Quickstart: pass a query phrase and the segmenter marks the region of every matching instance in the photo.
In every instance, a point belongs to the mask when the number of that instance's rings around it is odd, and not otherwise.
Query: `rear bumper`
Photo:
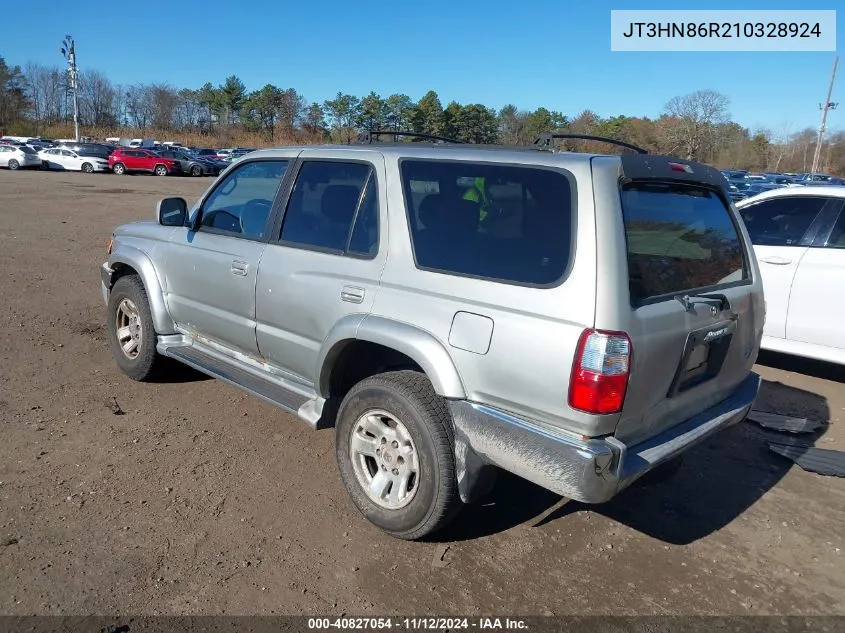
[[[726,400],[638,445],[628,446],[612,437],[588,439],[543,427],[492,408],[465,401],[449,401],[456,428],[456,453],[459,490],[464,501],[471,501],[487,466],[497,466],[558,494],[586,503],[601,503],[609,500],[646,473],[716,433],[745,419],[754,404],[760,385],[760,377],[752,372]]]

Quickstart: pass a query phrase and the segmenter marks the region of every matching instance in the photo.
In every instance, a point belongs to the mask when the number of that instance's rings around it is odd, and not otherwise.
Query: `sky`
[[[792,0],[709,2],[679,6],[677,2],[615,2],[572,0],[513,2],[490,0],[202,0],[161,3],[81,3],[59,0],[5,3],[0,53],[10,65],[24,66],[29,62],[61,65],[60,42],[67,33],[75,37],[79,69],[97,69],[119,84],[165,82],[177,87],[198,87],[208,80],[217,85],[234,73],[253,91],[268,83],[296,90],[308,100],[321,102],[341,92],[362,96],[372,90],[384,96],[401,92],[416,100],[429,90],[436,90],[442,102],[478,103],[497,108],[512,103],[521,109],[544,107],[574,117],[587,108],[601,115],[658,116],[672,97],[704,89],[719,91],[729,98],[731,118],[746,127],[794,131],[818,126],[836,52],[612,52],[610,48],[610,9],[836,9],[841,1],[819,0],[807,7]],[[832,100],[844,102],[829,114],[828,130],[845,130],[845,62],[842,58]],[[839,26],[836,38],[838,52],[843,50],[845,26]]]

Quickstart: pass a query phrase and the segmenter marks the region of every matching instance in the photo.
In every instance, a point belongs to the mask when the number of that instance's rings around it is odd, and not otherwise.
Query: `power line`
[[[839,59],[838,54],[835,59],[830,81],[828,92],[824,103],[818,105],[822,111],[822,117],[819,129],[817,142],[812,163],[811,173],[817,173],[819,169],[819,165],[821,152],[826,126],[827,115],[829,111],[834,109],[839,105],[830,101],[834,84]]]

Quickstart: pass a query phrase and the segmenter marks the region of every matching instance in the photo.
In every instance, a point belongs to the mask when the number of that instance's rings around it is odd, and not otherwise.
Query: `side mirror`
[[[171,197],[160,200],[157,205],[157,219],[159,224],[163,226],[184,226],[187,216],[187,203],[184,198],[176,197]]]

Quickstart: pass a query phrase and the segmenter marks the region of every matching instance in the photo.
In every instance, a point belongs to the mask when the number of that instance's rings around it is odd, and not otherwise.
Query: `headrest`
[[[333,223],[344,224],[349,224],[352,220],[359,197],[359,188],[352,185],[332,185],[325,188],[321,199],[321,212],[323,216]]]
[[[457,199],[451,199],[441,194],[432,194],[423,199],[419,208],[419,218],[427,230],[455,235],[469,235],[477,232],[479,220],[479,206],[476,202]]]

